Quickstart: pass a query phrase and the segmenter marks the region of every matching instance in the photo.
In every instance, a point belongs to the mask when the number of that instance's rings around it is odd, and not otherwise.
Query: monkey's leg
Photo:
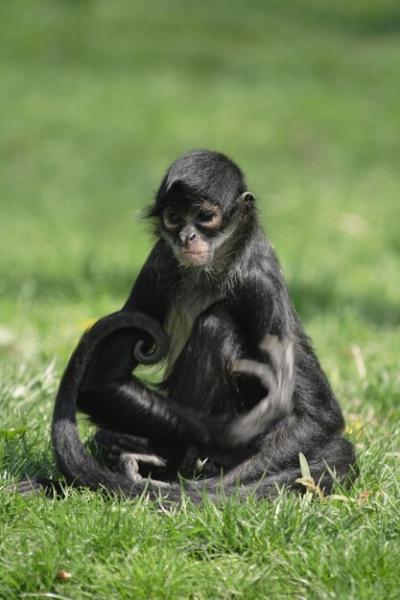
[[[287,465],[268,474],[268,466],[265,459],[257,455],[241,464],[223,477],[216,477],[187,483],[183,488],[187,490],[188,496],[197,501],[205,494],[215,499],[219,494],[246,496],[249,492],[260,498],[275,496],[279,488],[283,486],[291,490],[305,491],[306,487],[298,480],[302,477],[298,455],[296,462],[291,465]],[[322,494],[330,494],[335,483],[345,484],[350,482],[357,474],[354,451],[351,444],[340,435],[329,440],[313,454],[306,456],[312,479]],[[138,468],[134,458],[127,455],[121,455],[121,468],[132,482],[144,481],[138,473]],[[149,491],[164,488],[177,491],[176,486],[172,488],[164,482],[150,479],[147,484]]]
[[[122,332],[107,339],[94,352],[78,396],[78,408],[90,416],[95,423],[102,427],[118,432],[147,437],[160,441],[166,441],[172,438],[187,440],[208,441],[209,431],[199,419],[199,415],[189,407],[180,406],[169,398],[166,403],[166,393],[149,387],[132,375],[132,370],[137,364],[133,355],[133,349],[137,341],[141,338],[140,333],[136,336],[129,332]]]
[[[302,477],[299,461],[299,452],[303,453],[307,460],[313,480],[327,495],[331,492],[333,485],[336,481],[345,483],[357,475],[356,458],[352,444],[340,435],[328,437],[321,432],[312,431],[312,425],[302,427],[292,421],[290,424],[281,422],[274,431],[267,435],[260,451],[230,470],[221,478],[214,478],[192,484],[200,491],[208,491],[213,492],[218,488],[228,493],[237,489],[238,483],[240,493],[253,490],[257,497],[264,497],[276,494],[278,486],[284,486],[290,489],[305,490],[304,486],[295,481]]]
[[[334,481],[328,470],[334,470],[339,478],[343,478],[355,468],[355,455],[351,444],[340,435],[343,420],[335,418],[336,414],[322,402],[321,411],[310,411],[308,397],[310,390],[307,382],[300,379],[295,389],[293,349],[284,343],[277,347],[267,342],[265,349],[270,356],[273,368],[278,374],[278,391],[284,394],[284,401],[294,411],[279,421],[261,435],[259,447],[255,447],[248,457],[236,451],[219,453],[225,473],[223,478],[212,478],[194,485],[200,489],[213,491],[220,485],[226,489],[234,488],[238,482],[245,485],[252,485],[262,481],[262,489],[274,489],[278,482],[291,486],[300,475],[299,452],[303,453],[312,466],[311,472],[317,482],[322,476],[325,489],[330,490]],[[196,376],[191,365],[202,348],[204,353],[201,357],[205,364],[204,379],[218,381],[221,386],[214,399],[210,390],[211,403],[206,409],[211,410],[218,405],[218,398],[222,396],[227,403],[233,399],[236,408],[252,394],[250,388],[242,387],[242,394],[230,394],[222,384],[227,378],[223,366],[233,360],[240,366],[242,371],[257,375],[255,367],[258,363],[246,356],[246,348],[234,322],[229,323],[230,315],[222,310],[220,305],[216,305],[200,316],[191,338],[176,364],[176,369],[167,383],[176,385],[174,389],[175,397],[184,399],[189,396],[191,390],[208,391],[206,380],[202,386],[201,379],[195,386],[193,380]],[[264,409],[261,403],[245,415],[242,423],[247,424],[245,416],[250,415],[250,421],[254,421],[257,412],[261,407],[260,419]],[[214,343],[213,333],[217,324],[223,343],[219,346]],[[227,330],[236,334],[236,344],[232,344],[231,339],[223,339],[223,333]],[[179,372],[189,373],[183,380],[176,377]],[[260,362],[260,379],[263,380],[264,364]],[[218,451],[210,456],[218,459]],[[282,362],[281,372],[277,367]]]
[[[317,451],[310,455],[306,456],[311,476],[314,482],[324,494],[330,494],[335,483],[344,484],[349,484],[358,476],[358,470],[354,450],[351,443],[343,437],[339,436],[330,440]],[[297,465],[290,466],[277,473],[274,473],[264,478],[257,484],[255,484],[255,493],[257,497],[262,497],[270,494],[272,489],[283,486],[304,492],[307,488],[304,484],[297,480],[301,479],[302,475],[299,464],[299,459],[297,459]]]

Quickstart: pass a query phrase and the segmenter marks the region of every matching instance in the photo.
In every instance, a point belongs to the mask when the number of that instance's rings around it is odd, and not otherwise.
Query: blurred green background
[[[394,326],[399,320],[400,185],[399,170],[400,142],[400,60],[399,51],[400,5],[393,1],[271,1],[187,3],[179,0],[150,2],[54,0],[36,2],[17,0],[2,6],[0,17],[1,144],[0,207],[0,268],[1,320],[23,331],[40,328],[40,349],[62,344],[73,320],[93,317],[120,306],[152,242],[140,218],[140,209],[149,202],[168,164],[186,149],[204,147],[224,151],[242,166],[257,196],[264,223],[280,255],[297,306],[305,319],[334,315],[337,327],[349,310],[372,326]]]
[[[150,202],[169,163],[190,148],[209,148],[225,152],[241,165],[257,198],[262,220],[279,254],[294,302],[342,404],[360,459],[362,476],[352,496],[365,489],[384,493],[394,507],[398,466],[400,379],[400,1],[396,0],[205,0],[196,3],[179,0],[13,0],[0,6],[0,373],[1,419],[5,439],[0,455],[4,482],[27,472],[54,472],[54,462],[46,444],[53,397],[64,363],[88,321],[121,307],[152,243],[148,227],[141,219],[141,209]],[[389,566],[396,553],[388,541],[397,529],[385,500],[378,501],[380,515],[386,506],[386,521],[360,520],[360,526],[351,535],[335,533],[336,547],[324,546],[323,506],[310,535],[319,542],[305,551],[308,563],[293,558],[293,591],[309,583],[306,596],[310,599],[314,583],[320,598],[378,597],[360,593],[364,581],[387,581],[384,598],[397,598],[396,568]],[[0,590],[38,589],[33,579],[20,585],[21,556],[15,553],[13,579]],[[227,549],[225,570],[237,582],[226,586],[226,595],[237,588],[240,567]],[[34,554],[38,582],[54,577],[53,567]],[[346,565],[349,548],[354,549],[353,595],[346,594]],[[81,529],[89,519],[82,506],[82,519],[68,544],[79,554]],[[174,569],[177,548],[166,541],[166,569]],[[10,439],[7,428],[28,426],[26,437]],[[296,537],[296,523],[289,516],[280,529]],[[321,571],[316,580],[304,570],[314,558]],[[13,535],[32,543],[27,529],[16,528]],[[109,575],[106,557],[92,568]],[[121,565],[123,552],[115,539],[112,550]],[[52,532],[57,529],[48,509],[43,509]],[[383,556],[379,569],[371,571],[371,559]],[[323,567],[338,574],[336,580],[322,574]],[[269,547],[262,552],[274,564],[274,554]],[[369,531],[370,550],[365,550],[364,531]],[[165,597],[180,597],[172,587]],[[194,557],[193,574],[202,568]],[[48,534],[48,553],[55,552]],[[286,552],[277,542],[277,553]],[[93,536],[100,535],[94,523]]]

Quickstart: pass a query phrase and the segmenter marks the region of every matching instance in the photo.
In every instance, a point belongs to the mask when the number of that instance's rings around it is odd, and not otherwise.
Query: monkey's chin
[[[208,265],[211,261],[211,257],[210,253],[206,251],[204,252],[194,252],[186,251],[180,253],[178,257],[179,262],[184,266],[189,267],[204,267]]]

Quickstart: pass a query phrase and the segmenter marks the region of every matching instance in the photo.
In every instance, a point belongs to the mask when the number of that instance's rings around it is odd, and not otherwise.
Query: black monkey
[[[342,435],[344,421],[337,402],[292,305],[276,255],[259,224],[253,195],[248,191],[240,168],[223,154],[207,151],[192,151],[172,164],[163,180],[147,216],[153,221],[158,239],[138,277],[121,312],[100,322],[81,342],[64,375],[56,403],[53,426],[53,440],[58,466],[69,481],[96,489],[102,486],[135,497],[144,490],[176,500],[182,491],[176,482],[185,454],[195,447],[199,457],[210,458],[224,474],[185,484],[186,493],[196,500],[204,490],[213,495],[220,485],[226,492],[254,489],[259,497],[273,493],[278,483],[294,488],[300,473],[298,453],[306,455],[312,475],[328,493],[336,476],[342,481],[356,468],[353,446]],[[86,454],[76,432],[75,400],[78,408],[111,433],[100,432],[99,438],[116,447],[127,433],[127,448],[134,451],[121,453],[122,472],[111,472]],[[165,380],[158,389],[149,387],[131,374],[139,362],[155,362],[165,353],[166,344],[162,328],[166,329],[170,337]],[[136,458],[140,455],[168,465],[155,482],[143,480]],[[270,390],[265,401],[265,384]],[[151,356],[151,344],[157,348]]]

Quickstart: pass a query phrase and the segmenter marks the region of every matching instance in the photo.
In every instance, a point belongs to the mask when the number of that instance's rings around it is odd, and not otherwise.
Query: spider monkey
[[[186,153],[170,166],[146,215],[152,221],[157,240],[121,311],[103,319],[83,336],[62,378],[54,412],[52,438],[58,467],[69,483],[120,492],[134,498],[147,490],[147,494],[178,500],[183,492],[196,501],[205,492],[215,498],[219,492],[244,494],[251,490],[260,498],[273,494],[279,484],[298,489],[296,479],[301,476],[298,458],[300,452],[306,456],[312,475],[329,494],[335,478],[346,480],[357,470],[353,446],[343,436],[344,420],[337,401],[292,304],[276,254],[260,226],[254,196],[248,189],[241,169],[222,153],[202,150]],[[116,471],[102,465],[86,452],[78,436],[75,415],[76,407],[101,428],[94,439],[119,458]],[[139,363],[154,363],[167,356],[164,382],[152,387],[131,374]],[[211,465],[198,480],[180,481],[187,457]],[[150,472],[155,479],[144,478]]]

